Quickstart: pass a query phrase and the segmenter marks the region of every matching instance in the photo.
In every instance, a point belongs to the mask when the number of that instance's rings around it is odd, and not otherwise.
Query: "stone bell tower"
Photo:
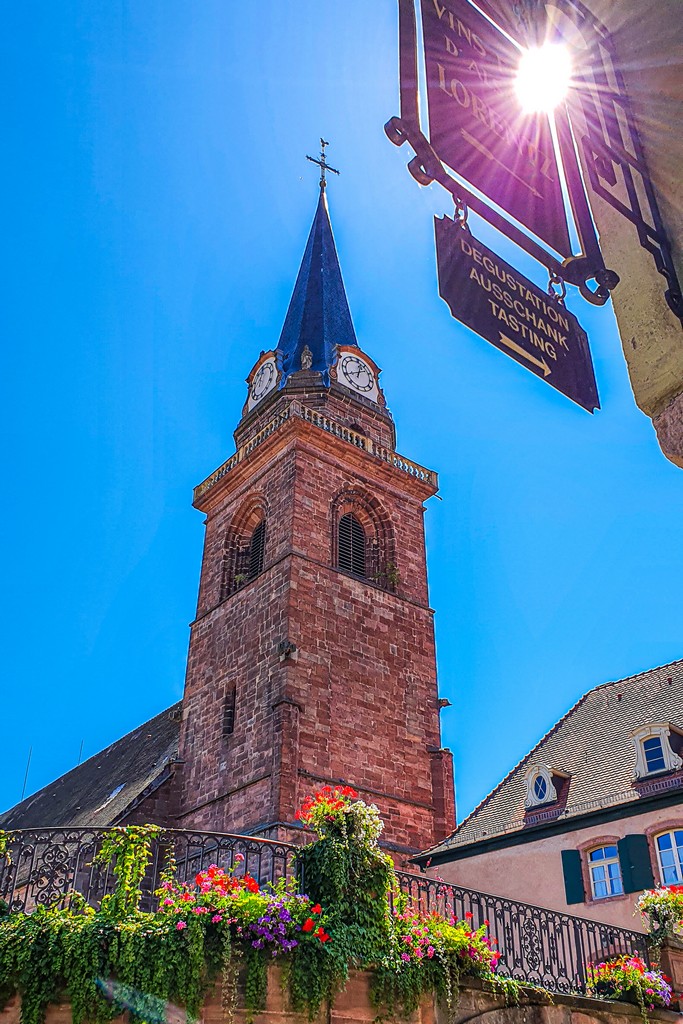
[[[385,821],[384,844],[400,858],[439,841],[455,826],[452,754],[441,746],[432,612],[429,608],[422,503],[437,491],[437,475],[396,453],[394,420],[386,406],[377,365],[357,344],[327,210],[324,155],[319,202],[278,345],[260,355],[248,377],[248,395],[234,436],[236,452],[194,490],[194,505],[206,515],[206,532],[196,620],[192,623],[181,729],[182,793],[178,827],[288,838],[297,826],[294,815],[304,796],[325,784],[347,783],[379,806]]]

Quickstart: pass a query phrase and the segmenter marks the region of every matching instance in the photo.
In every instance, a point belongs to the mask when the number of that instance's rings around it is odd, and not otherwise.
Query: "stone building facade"
[[[425,501],[437,491],[437,476],[396,452],[394,424],[381,388],[379,367],[357,344],[331,228],[323,187],[285,322],[277,345],[260,355],[248,377],[248,395],[234,436],[236,452],[195,490],[194,505],[205,514],[206,531],[196,619],[192,622],[184,700],[0,817],[1,828],[152,821],[173,827],[291,838],[299,832],[295,811],[306,794],[324,785],[349,784],[383,812],[386,845],[399,860],[443,839],[456,823],[451,753],[441,747],[433,620],[428,597],[423,516]]]

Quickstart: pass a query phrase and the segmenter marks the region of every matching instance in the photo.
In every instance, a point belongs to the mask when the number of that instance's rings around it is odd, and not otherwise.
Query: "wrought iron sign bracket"
[[[400,116],[394,116],[383,127],[390,142],[399,147],[407,142],[415,155],[408,162],[408,170],[420,185],[426,186],[436,181],[452,195],[455,202],[462,200],[472,209],[532,256],[552,274],[578,287],[582,297],[594,305],[604,305],[619,281],[618,275],[605,266],[586,196],[568,119],[564,112],[556,118],[558,136],[573,214],[580,240],[581,252],[562,259],[556,257],[510,220],[500,214],[464,184],[450,175],[443,162],[422,131],[420,117],[418,87],[418,49],[415,0],[398,0],[399,24]]]
[[[579,0],[571,0],[567,10],[593,42],[583,79],[577,91],[586,128],[580,142],[592,191],[635,226],[641,247],[652,255],[657,271],[666,279],[665,299],[670,309],[683,325],[683,295],[673,259],[671,246],[665,230],[623,77],[617,62],[608,30]]]

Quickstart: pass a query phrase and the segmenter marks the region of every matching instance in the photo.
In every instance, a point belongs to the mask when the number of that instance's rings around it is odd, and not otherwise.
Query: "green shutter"
[[[581,856],[578,850],[562,850],[561,852],[566,898],[567,905],[585,902],[585,895],[581,862]]]
[[[646,835],[631,834],[618,841],[618,850],[624,887],[624,891],[628,893],[640,891],[654,886],[654,879],[651,862],[649,846]]]

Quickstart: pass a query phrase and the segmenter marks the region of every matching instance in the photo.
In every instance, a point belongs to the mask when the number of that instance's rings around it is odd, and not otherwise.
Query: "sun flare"
[[[562,102],[568,92],[572,71],[571,61],[568,49],[565,45],[547,43],[542,46],[525,51],[521,59],[515,84],[518,98],[525,112],[550,112]]]

